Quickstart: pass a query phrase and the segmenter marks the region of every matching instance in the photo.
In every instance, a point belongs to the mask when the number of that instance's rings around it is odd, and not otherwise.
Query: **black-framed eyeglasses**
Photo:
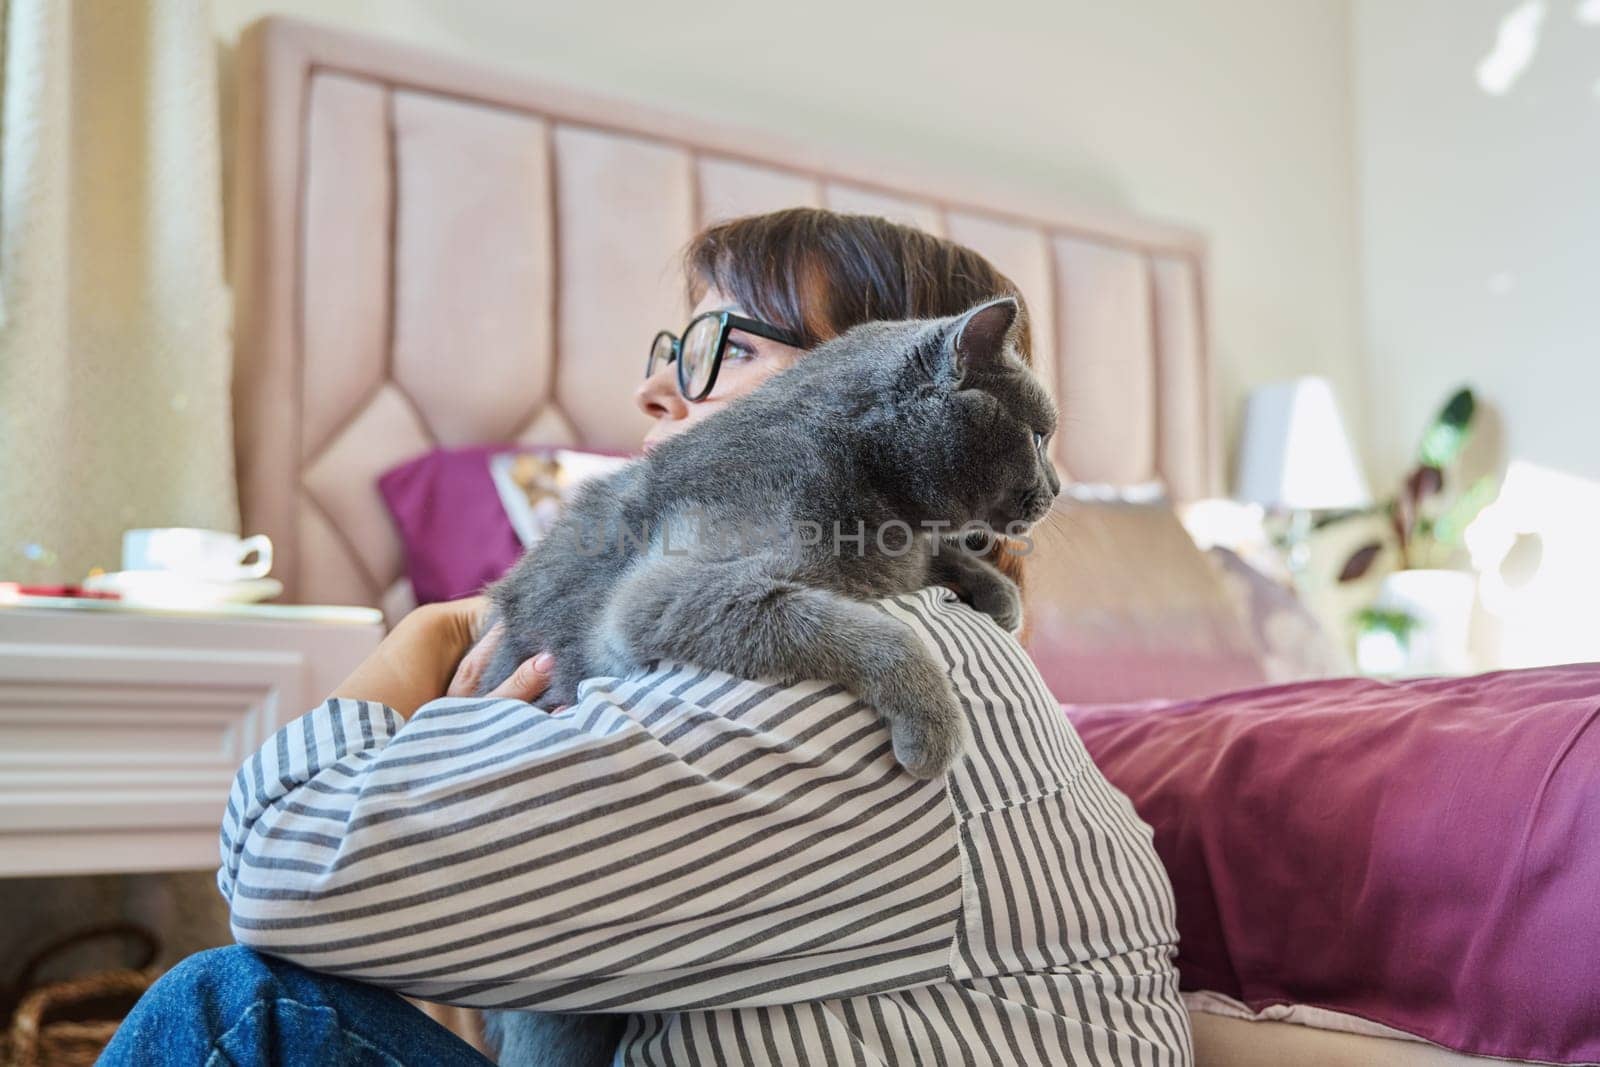
[[[735,329],[797,348],[806,347],[803,339],[783,329],[727,311],[710,311],[697,316],[685,327],[682,339],[667,331],[661,331],[653,339],[647,363],[646,376],[651,377],[668,363],[677,362],[677,386],[681,395],[691,403],[704,399],[714,387],[730,332]]]

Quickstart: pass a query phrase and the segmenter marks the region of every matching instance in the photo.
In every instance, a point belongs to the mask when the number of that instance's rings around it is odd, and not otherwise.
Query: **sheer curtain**
[[[215,47],[205,0],[4,0],[3,93],[0,109],[0,498],[0,580],[76,580],[94,566],[117,569],[123,528],[191,524],[230,530],[237,526],[230,416],[229,298],[224,283]]]

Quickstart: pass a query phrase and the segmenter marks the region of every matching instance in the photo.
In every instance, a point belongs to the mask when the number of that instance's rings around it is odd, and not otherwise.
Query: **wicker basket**
[[[145,929],[129,924],[117,924],[80,931],[47,945],[26,962],[11,997],[21,995],[0,1048],[0,1065],[7,1067],[75,1067],[93,1065],[132,1006],[157,978],[160,969],[150,966],[159,953],[158,941]],[[131,939],[139,945],[140,962],[133,968],[95,973],[32,988],[38,971],[51,959],[86,942],[112,937]]]

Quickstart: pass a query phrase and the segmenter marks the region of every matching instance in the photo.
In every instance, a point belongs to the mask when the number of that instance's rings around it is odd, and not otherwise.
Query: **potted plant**
[[[1462,387],[1450,397],[1424,433],[1415,465],[1394,495],[1382,504],[1399,567],[1384,577],[1373,605],[1358,616],[1358,660],[1372,673],[1452,673],[1470,670],[1468,643],[1471,616],[1476,597],[1476,575],[1467,569],[1463,538],[1469,523],[1495,498],[1496,479],[1486,475],[1461,485],[1460,458],[1472,434],[1479,406],[1471,389]],[[1384,541],[1374,539],[1354,551],[1339,574],[1340,582],[1355,582],[1366,576],[1384,552]],[[1362,657],[1360,649],[1380,650]]]

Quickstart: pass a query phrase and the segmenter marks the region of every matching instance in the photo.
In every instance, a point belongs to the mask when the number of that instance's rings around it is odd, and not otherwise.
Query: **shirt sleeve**
[[[587,682],[577,705],[554,715],[513,700],[447,699],[428,704],[407,722],[381,704],[335,699],[279,730],[238,773],[225,811],[219,880],[239,943],[318,970],[368,981],[425,998],[475,1006],[590,1011],[669,1011],[800,1002],[946,981],[964,894],[954,815],[944,784],[917,780],[899,768],[876,712],[827,683],[762,684],[666,663],[643,675]]]

